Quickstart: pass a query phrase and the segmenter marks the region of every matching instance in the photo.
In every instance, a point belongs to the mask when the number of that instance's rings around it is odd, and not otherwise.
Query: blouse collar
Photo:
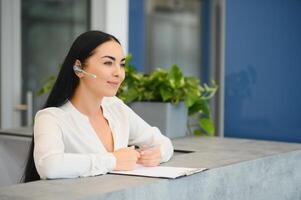
[[[70,112],[76,116],[78,116],[78,117],[89,121],[89,120],[88,116],[87,116],[79,111],[71,102],[69,99],[62,107],[64,109]],[[103,114],[106,119],[108,117],[107,112],[106,106],[107,102],[106,104],[105,100],[106,102],[105,97],[101,103],[102,108],[103,110]]]

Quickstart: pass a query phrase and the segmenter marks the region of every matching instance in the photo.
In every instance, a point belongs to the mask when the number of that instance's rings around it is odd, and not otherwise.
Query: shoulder
[[[123,118],[128,115],[130,111],[129,112],[129,107],[120,99],[118,97],[114,96],[115,97],[106,97],[103,99],[102,106],[104,106],[107,112],[108,112],[112,115],[118,116]]]
[[[50,108],[46,108],[38,111],[35,116],[35,120],[36,120],[43,118],[50,119],[54,119],[63,118],[66,114],[66,110],[65,112],[62,108],[58,107],[48,107]]]

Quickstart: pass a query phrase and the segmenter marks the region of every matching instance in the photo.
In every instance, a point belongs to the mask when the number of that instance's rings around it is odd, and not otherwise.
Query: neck
[[[102,113],[101,106],[101,104],[103,97],[101,97],[93,95],[94,94],[82,85],[80,83],[77,89],[76,89],[74,94],[72,98],[70,100],[73,105],[82,113],[87,116],[87,117],[92,118],[99,116],[100,113]]]

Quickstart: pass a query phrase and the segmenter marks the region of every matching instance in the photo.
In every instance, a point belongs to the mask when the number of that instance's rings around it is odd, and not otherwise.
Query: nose
[[[121,66],[118,64],[116,64],[114,68],[113,75],[116,77],[120,77],[122,72]]]

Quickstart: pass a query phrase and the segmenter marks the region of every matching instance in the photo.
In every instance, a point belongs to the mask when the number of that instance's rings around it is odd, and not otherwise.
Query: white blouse
[[[34,157],[35,165],[41,179],[85,177],[89,176],[93,176],[106,173],[114,169],[116,165],[116,160],[113,154],[107,151],[91,125],[87,116],[81,113],[69,101],[60,107],[50,107],[39,111],[35,116],[34,131]],[[136,114],[126,105],[122,101],[116,97],[104,97],[102,101],[103,115],[107,119],[112,132],[114,143],[114,150],[126,147],[129,145],[160,145],[161,155],[161,162],[165,162],[169,160],[173,153],[173,147],[171,141],[166,136],[162,135],[159,129],[148,124]]]

